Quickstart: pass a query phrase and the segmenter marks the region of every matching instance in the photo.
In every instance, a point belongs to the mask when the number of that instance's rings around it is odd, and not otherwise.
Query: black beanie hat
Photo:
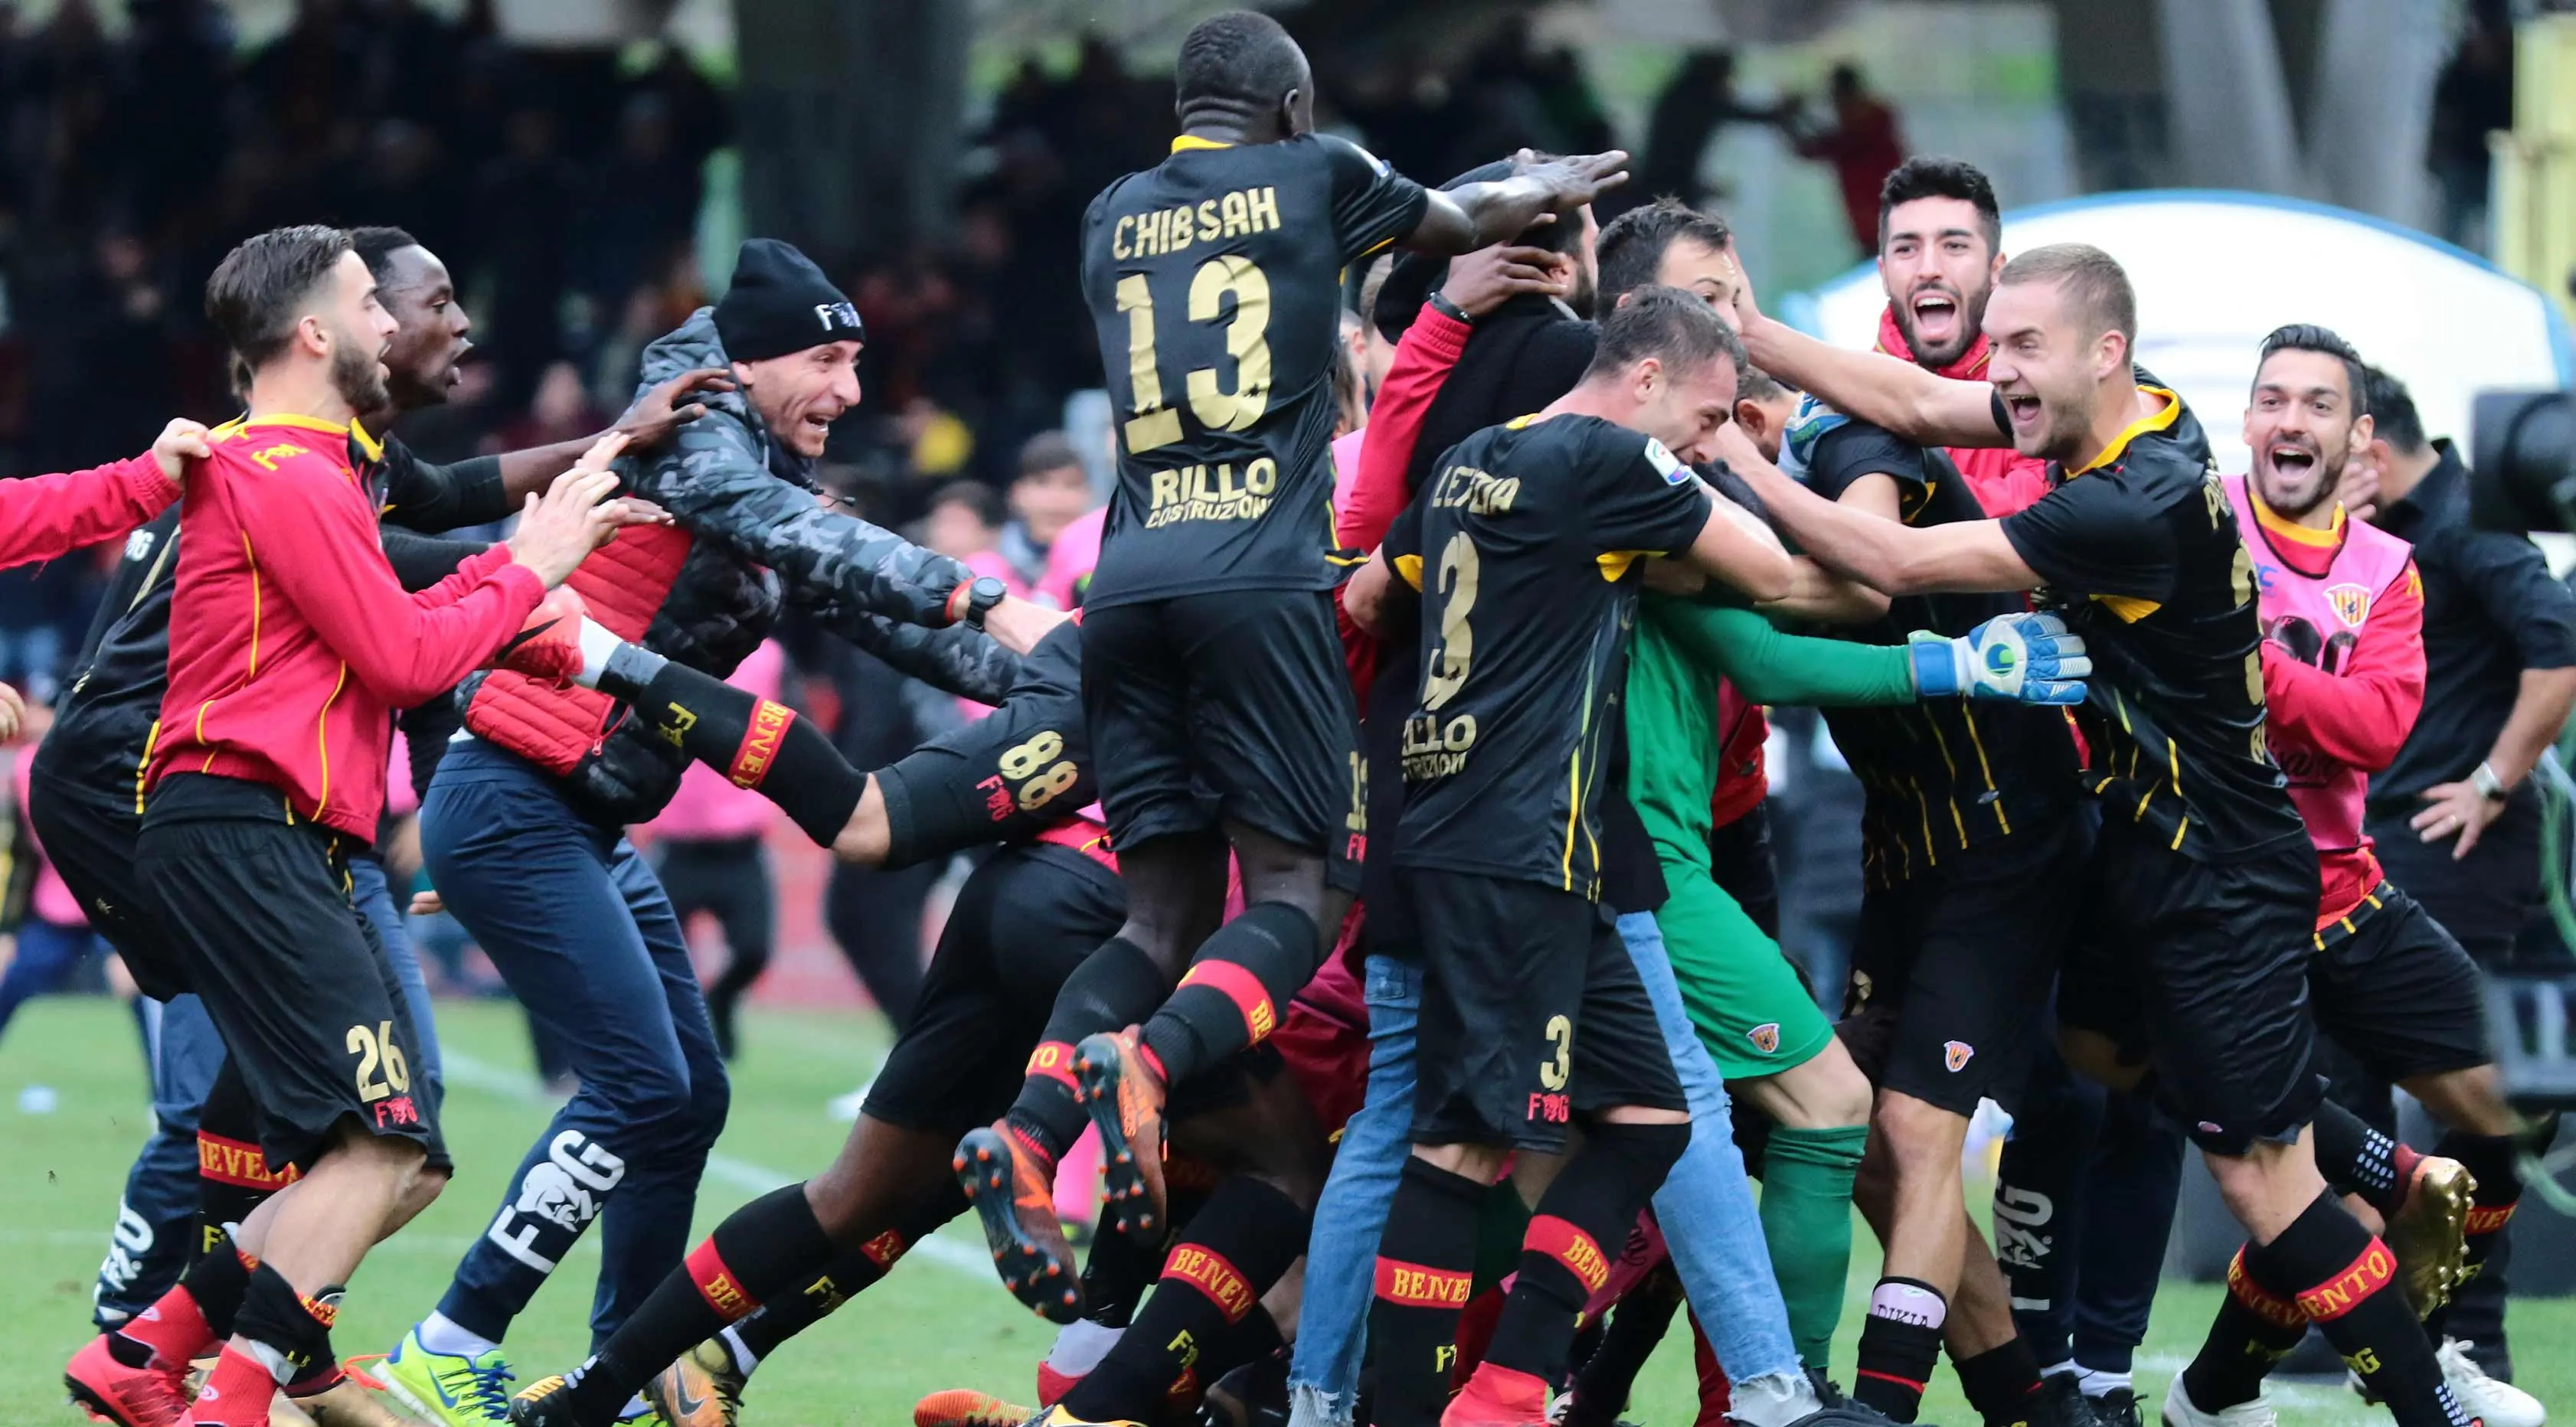
[[[713,319],[728,359],[756,362],[836,341],[865,341],[864,330],[854,306],[814,263],[793,246],[777,239],[753,238],[741,244],[730,287],[714,309]]]

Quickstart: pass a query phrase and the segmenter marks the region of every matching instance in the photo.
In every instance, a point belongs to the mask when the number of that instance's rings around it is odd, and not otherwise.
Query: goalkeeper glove
[[[2093,671],[2083,640],[2053,614],[2018,612],[1988,619],[1965,636],[1952,638],[1923,630],[1908,636],[1917,693],[1920,699],[1955,697],[2061,705],[2081,704],[2085,697],[2083,678]]]

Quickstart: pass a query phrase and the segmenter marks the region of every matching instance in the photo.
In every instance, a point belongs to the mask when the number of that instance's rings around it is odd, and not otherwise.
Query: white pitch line
[[[441,1064],[443,1080],[451,1087],[466,1087],[530,1105],[549,1106],[561,1103],[534,1075],[512,1070],[442,1047]],[[706,1175],[752,1194],[762,1194],[802,1181],[799,1177],[724,1153],[710,1153],[706,1165]],[[914,1244],[906,1257],[917,1257],[949,1270],[980,1278],[990,1278],[995,1271],[989,1254],[937,1235]]]

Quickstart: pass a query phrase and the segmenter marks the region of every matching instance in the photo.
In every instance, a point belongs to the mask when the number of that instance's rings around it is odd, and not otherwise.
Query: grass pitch
[[[0,1047],[0,1230],[18,1287],[0,1298],[0,1424],[77,1423],[60,1390],[59,1366],[88,1337],[89,1294],[127,1166],[150,1126],[143,1066],[130,1017],[104,999],[43,999],[22,1010]],[[906,1260],[889,1279],[762,1365],[747,1401],[746,1427],[903,1427],[918,1397],[943,1387],[976,1386],[1024,1401],[1053,1330],[1018,1307],[995,1282],[970,1218]],[[520,1015],[506,1003],[442,1003],[439,1030],[450,1059],[445,1124],[459,1172],[442,1199],[360,1269],[334,1337],[343,1354],[382,1353],[436,1301],[460,1252],[488,1223],[509,1172],[553,1109],[534,1084]],[[823,1107],[870,1075],[885,1045],[882,1025],[870,1014],[762,1009],[748,1012],[729,1125],[699,1198],[699,1234],[755,1193],[822,1166],[846,1133]],[[506,1346],[525,1377],[561,1370],[584,1352],[596,1246],[586,1239],[514,1328]],[[2513,1325],[2523,1385],[2555,1409],[2576,1411],[2576,1301],[2516,1302]],[[2175,1284],[2164,1291],[2139,1367],[2140,1389],[2152,1416],[2167,1381],[2197,1347],[2218,1298],[2215,1286]],[[1649,1427],[1684,1427],[1696,1411],[1687,1335],[1676,1330],[1646,1372],[1628,1417]],[[2390,1420],[2339,1389],[2275,1386],[2283,1421],[2297,1427]],[[1863,1230],[1834,1370],[1843,1378],[1877,1257]],[[1960,1427],[1976,1422],[1945,1369],[1924,1412],[1925,1422]],[[57,1092],[50,1114],[19,1109],[21,1091],[40,1084]]]

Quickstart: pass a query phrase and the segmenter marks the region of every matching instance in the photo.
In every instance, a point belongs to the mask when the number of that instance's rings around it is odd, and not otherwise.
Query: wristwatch
[[[1474,325],[1475,318],[1443,292],[1435,289],[1426,300],[1426,304],[1441,315],[1464,325]]]
[[[2509,791],[2488,763],[2482,761],[2472,773],[2469,781],[2482,798],[2490,802],[2505,800]]]
[[[980,576],[956,586],[946,601],[951,622],[963,622],[979,630],[983,629],[986,615],[1008,595],[1008,588],[1001,579],[990,576]]]

